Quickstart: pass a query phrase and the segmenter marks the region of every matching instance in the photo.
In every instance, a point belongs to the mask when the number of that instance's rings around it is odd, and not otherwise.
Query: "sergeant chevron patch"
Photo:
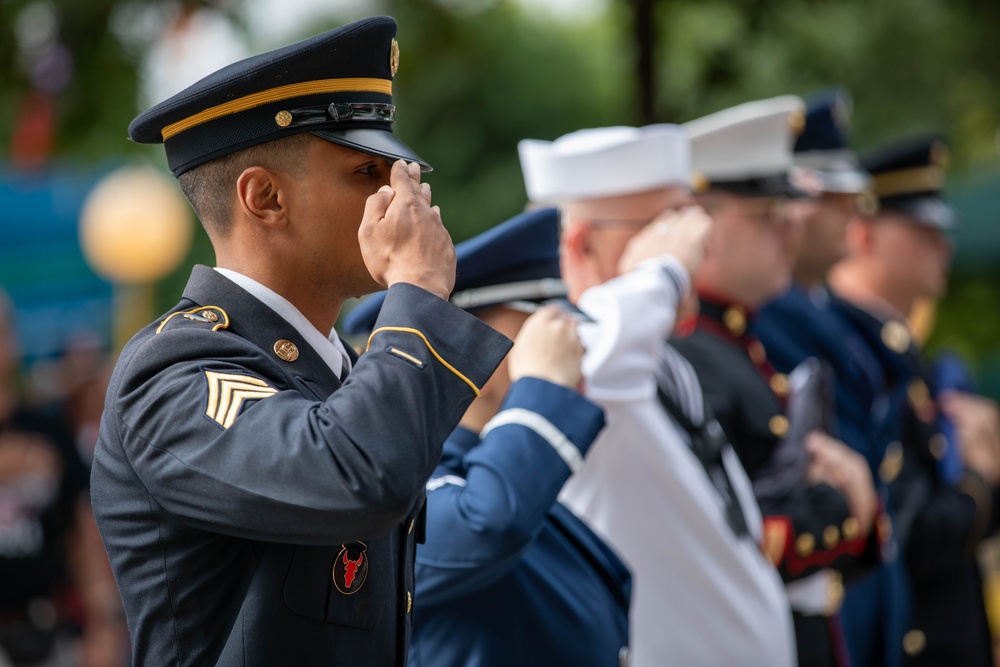
[[[206,411],[206,415],[228,430],[235,420],[245,401],[262,399],[275,394],[279,391],[263,380],[249,375],[235,374],[204,370],[208,385],[208,399]]]

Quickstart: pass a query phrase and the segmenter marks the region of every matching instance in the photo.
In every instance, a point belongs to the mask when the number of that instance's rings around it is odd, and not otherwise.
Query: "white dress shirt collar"
[[[273,310],[296,330],[303,338],[320,356],[339,378],[344,368],[350,369],[351,365],[350,358],[335,329],[325,336],[289,301],[264,285],[244,275],[230,269],[215,267],[215,270],[241,287]]]

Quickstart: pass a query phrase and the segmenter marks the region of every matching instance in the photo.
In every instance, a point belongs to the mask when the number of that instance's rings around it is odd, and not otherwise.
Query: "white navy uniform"
[[[693,419],[702,419],[702,396],[696,376],[683,358],[664,343],[674,324],[680,295],[687,292],[690,280],[678,261],[671,259],[661,263],[647,263],[632,272],[584,292],[578,305],[595,323],[581,323],[579,332],[587,350],[583,365],[587,397],[605,409],[607,424],[580,469],[566,484],[559,499],[580,516],[623,557],[633,574],[631,667],[677,665],[789,667],[795,664],[794,636],[788,602],[778,574],[760,549],[761,517],[749,481],[731,447],[723,448],[721,461],[747,530],[740,536],[727,519],[727,503],[691,448],[691,438],[668,413],[658,396],[658,386]],[[664,364],[672,381],[657,381]]]

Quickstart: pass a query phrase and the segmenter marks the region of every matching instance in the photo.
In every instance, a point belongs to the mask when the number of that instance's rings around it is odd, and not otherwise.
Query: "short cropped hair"
[[[297,175],[302,164],[302,159],[312,135],[303,132],[242,150],[210,161],[182,174],[178,179],[181,188],[210,236],[217,235],[223,237],[228,234],[233,214],[234,190],[239,176],[248,168],[256,166],[288,174]]]

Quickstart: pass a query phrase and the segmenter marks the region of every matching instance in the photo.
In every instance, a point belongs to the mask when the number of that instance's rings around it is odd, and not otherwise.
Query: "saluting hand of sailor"
[[[578,320],[558,307],[549,305],[539,310],[527,319],[515,339],[513,348],[508,358],[508,372],[512,382],[524,377],[534,377],[575,389],[579,388],[582,378],[581,365],[584,349],[577,333]]]
[[[712,225],[712,218],[699,206],[690,206],[674,211],[668,211],[658,217],[630,240],[619,262],[619,273],[625,273],[632,270],[641,263],[647,260],[672,256],[678,259],[692,277],[697,273],[703,259],[706,242]]]
[[[839,491],[846,499],[851,515],[859,521],[862,536],[868,534],[874,521],[878,502],[870,469],[866,460],[858,453],[840,441],[818,431],[813,431],[806,436],[805,445],[810,455],[810,463],[807,473],[808,480],[813,483],[826,483]]]
[[[439,207],[431,205],[431,190],[429,184],[420,182],[420,168],[418,164],[398,160],[391,166],[390,185],[383,186],[367,200],[365,212],[358,233],[362,256],[369,272],[376,282],[386,287],[398,282],[414,284],[447,300],[454,286],[456,261],[453,243],[442,222]]]

